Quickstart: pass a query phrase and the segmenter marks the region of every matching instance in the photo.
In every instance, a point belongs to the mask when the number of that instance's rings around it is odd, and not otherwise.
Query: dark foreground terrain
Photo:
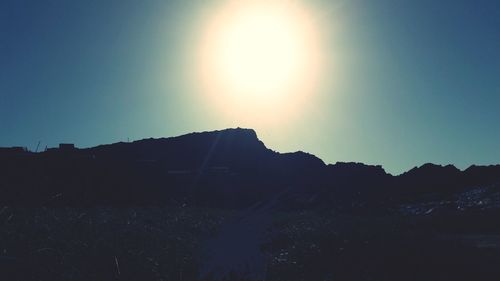
[[[369,166],[357,163],[341,163],[326,165],[318,158],[303,152],[280,154],[266,148],[252,130],[233,129],[157,140],[153,139],[81,149],[65,146],[40,153],[32,153],[20,148],[0,149],[0,280],[500,280],[500,166],[472,166],[463,172],[452,166],[425,165],[398,176],[389,175],[379,166]]]
[[[1,214],[0,250],[1,280],[258,280],[497,280],[500,275],[500,230],[497,213],[491,215],[491,220],[485,225],[476,223],[474,218],[438,216],[348,216],[331,213],[295,212],[270,214],[270,222],[263,230],[247,221],[241,224],[241,220],[248,219],[235,212],[182,207],[120,208],[9,208]],[[225,237],[212,247],[211,242],[218,239],[221,230],[228,227],[236,229],[229,231],[243,237]],[[254,237],[246,227],[262,232],[262,240],[253,241]]]

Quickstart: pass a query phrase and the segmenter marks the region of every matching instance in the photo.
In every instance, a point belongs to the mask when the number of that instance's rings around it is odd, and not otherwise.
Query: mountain
[[[236,128],[210,132],[194,133],[177,137],[123,142],[82,149],[68,143],[36,154],[20,147],[0,148],[0,280],[334,280],[497,280],[500,272],[500,228],[497,222],[500,215],[500,166],[472,166],[462,171],[451,165],[424,164],[397,176],[387,173],[381,166],[358,163],[325,164],[321,159],[305,152],[279,153],[267,148],[253,130]]]
[[[84,206],[93,205],[147,205],[186,204],[226,208],[244,208],[271,196],[285,192],[288,196],[284,206],[296,208],[313,207],[346,209],[361,208],[390,208],[406,202],[416,202],[431,196],[435,200],[475,188],[497,186],[500,181],[500,166],[471,166],[463,172],[451,165],[445,166],[426,164],[397,176],[390,175],[380,166],[372,166],[359,163],[339,163],[326,165],[320,158],[304,152],[280,153],[268,149],[253,130],[237,128],[209,132],[193,133],[177,137],[123,142],[82,149],[75,148],[69,144],[38,153],[29,152],[21,148],[0,148],[0,200],[1,204],[26,205]]]

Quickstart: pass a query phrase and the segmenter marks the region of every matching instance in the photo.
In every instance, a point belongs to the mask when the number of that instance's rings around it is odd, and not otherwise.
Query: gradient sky
[[[240,124],[239,120],[222,115],[194,90],[191,62],[199,33],[203,30],[202,17],[211,13],[216,4],[225,1],[105,0],[70,1],[64,0],[0,0],[0,146],[25,146],[34,149],[39,140],[42,146],[54,146],[61,142],[71,142],[81,147],[151,137],[173,136],[193,131],[201,131],[240,126],[255,128],[260,138],[271,148],[282,152],[300,150],[315,154],[326,162],[353,161],[383,165],[387,171],[396,174],[423,163],[454,164],[461,169],[474,164],[500,163],[500,2],[496,0],[428,0],[410,1],[394,0],[308,1],[304,3],[317,17],[323,42],[324,57],[328,58],[324,83],[293,121],[273,126]]]

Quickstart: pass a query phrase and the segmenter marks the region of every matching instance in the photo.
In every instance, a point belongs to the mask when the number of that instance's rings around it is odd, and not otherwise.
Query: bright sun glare
[[[236,1],[227,3],[210,17],[202,41],[200,54],[202,91],[208,93],[209,101],[215,103],[235,118],[250,122],[255,121],[256,115],[267,122],[289,116],[300,104],[303,100],[309,97],[318,81],[320,58],[318,36],[311,15],[302,7],[292,1]]]

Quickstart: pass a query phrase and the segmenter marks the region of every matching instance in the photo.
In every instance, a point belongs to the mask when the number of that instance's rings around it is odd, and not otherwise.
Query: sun
[[[246,91],[250,94],[271,96],[279,92],[284,85],[291,82],[299,73],[304,62],[301,39],[294,28],[294,24],[285,14],[270,10],[261,11],[245,11],[235,16],[231,23],[219,36],[216,48],[219,71],[221,76],[237,92]]]
[[[200,46],[200,78],[202,91],[207,93],[210,101],[220,106],[223,111],[232,113],[234,118],[245,119],[252,119],[256,112],[260,112],[259,118],[275,119],[279,116],[289,114],[289,110],[297,105],[313,91],[314,86],[317,82],[320,62],[318,37],[311,16],[306,9],[290,1],[268,1],[236,1],[227,3],[212,15],[207,22]]]

